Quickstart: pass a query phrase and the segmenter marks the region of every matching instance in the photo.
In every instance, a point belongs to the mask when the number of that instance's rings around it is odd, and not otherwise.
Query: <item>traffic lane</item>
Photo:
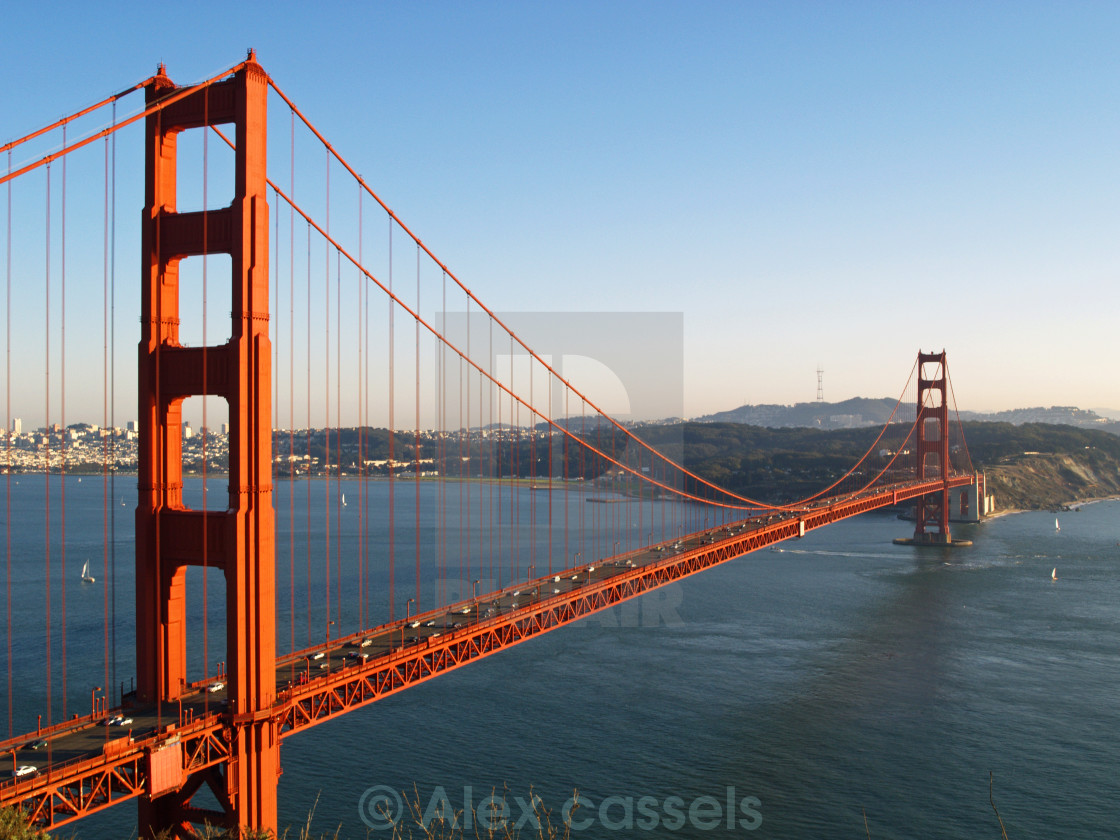
[[[152,707],[145,709],[113,709],[110,715],[92,724],[86,721],[45,738],[33,738],[18,749],[6,751],[6,756],[11,758],[14,751],[14,766],[35,766],[40,776],[50,769],[77,759],[87,759],[102,753],[107,744],[122,739],[144,739],[171,725],[178,724],[181,709],[183,722],[188,723],[224,709],[225,691],[224,686],[216,692],[194,690],[184,696],[181,707],[179,701],[163,703],[162,710]],[[11,777],[12,770],[10,766],[0,777],[5,780]],[[45,745],[34,749],[29,745],[44,741]]]

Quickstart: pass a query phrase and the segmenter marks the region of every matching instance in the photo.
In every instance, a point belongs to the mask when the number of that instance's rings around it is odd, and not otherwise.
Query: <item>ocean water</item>
[[[1010,838],[1113,837],[1120,818],[1118,730],[1120,682],[1120,502],[1110,500],[1062,514],[1059,533],[1051,513],[1023,513],[953,530],[975,544],[951,550],[919,550],[890,543],[912,527],[886,514],[867,515],[822,529],[774,550],[756,552],[297,735],[284,742],[279,792],[281,824],[301,825],[314,808],[313,829],[346,837],[389,837],[384,813],[397,810],[403,790],[424,815],[473,809],[476,823],[508,821],[535,837],[530,796],[539,797],[556,826],[570,815],[574,837],[865,837],[864,819],[873,838],[971,838],[1001,836],[988,785]],[[100,584],[68,590],[68,640],[86,624],[93,642],[70,641],[68,682],[78,684],[104,671],[104,592]],[[40,477],[22,477],[21,490],[12,489],[13,589],[35,585],[34,547],[43,541],[29,532],[24,550],[20,535],[45,496]],[[118,677],[130,675],[131,613],[131,508],[117,505],[117,550]],[[14,652],[16,727],[44,697],[42,651],[31,648]],[[128,837],[135,829],[135,807],[127,803],[72,828],[81,838]],[[15,601],[16,626],[42,612],[34,597]],[[289,574],[286,549],[278,551],[281,613]],[[68,516],[79,523],[79,490],[68,484]],[[77,576],[79,550],[70,548],[66,563]],[[289,633],[302,645],[302,618]],[[225,643],[211,637],[207,656]]]

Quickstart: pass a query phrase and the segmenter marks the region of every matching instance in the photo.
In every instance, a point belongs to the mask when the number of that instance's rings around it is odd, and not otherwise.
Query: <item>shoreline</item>
[[[1075,512],[1080,508],[1101,502],[1120,501],[1120,494],[1111,496],[1095,497],[1067,502],[1057,512]],[[1030,509],[1010,508],[987,515],[982,519],[980,523],[987,521],[1016,514],[1035,512],[1055,512],[1053,508],[1038,508]]]

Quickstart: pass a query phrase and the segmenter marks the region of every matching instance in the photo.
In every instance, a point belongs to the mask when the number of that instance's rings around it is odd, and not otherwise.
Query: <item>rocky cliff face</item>
[[[989,493],[995,493],[997,510],[1054,509],[1081,500],[1120,495],[1120,462],[1109,454],[1094,450],[1087,450],[1083,453],[1066,454],[1028,453],[1002,459],[999,464],[985,468]]]

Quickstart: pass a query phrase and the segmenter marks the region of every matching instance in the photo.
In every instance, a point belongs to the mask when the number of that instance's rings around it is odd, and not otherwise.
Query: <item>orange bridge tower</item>
[[[949,524],[949,475],[951,470],[949,456],[946,353],[943,351],[939,354],[919,353],[918,364],[916,475],[917,480],[941,478],[944,486],[940,492],[917,497],[914,543],[932,545],[952,543]],[[926,365],[933,365],[933,373],[927,378]]]
[[[138,504],[136,512],[137,704],[159,704],[165,719],[178,720],[173,710],[187,686],[186,567],[204,565],[223,575],[225,585],[228,706],[207,756],[186,758],[173,736],[151,752],[151,788],[141,800],[139,825],[142,838],[167,828],[175,836],[187,835],[193,822],[275,829],[280,734],[271,712],[275,697],[275,535],[271,475],[271,384],[268,279],[268,211],[266,191],[266,117],[268,78],[251,54],[230,79],[195,89],[177,88],[161,70],[145,91],[148,105],[168,104],[146,117],[146,177],[142,240],[142,332],[139,348],[139,427]],[[228,503],[219,510],[190,509],[184,503],[182,469],[182,403],[188,396],[224,397],[229,409]],[[228,208],[177,211],[177,143],[180,132],[232,124],[236,144],[233,198]],[[185,258],[228,253],[231,265],[231,331],[225,344],[189,348],[180,344],[180,264]],[[206,784],[222,811],[192,805],[192,798]]]

